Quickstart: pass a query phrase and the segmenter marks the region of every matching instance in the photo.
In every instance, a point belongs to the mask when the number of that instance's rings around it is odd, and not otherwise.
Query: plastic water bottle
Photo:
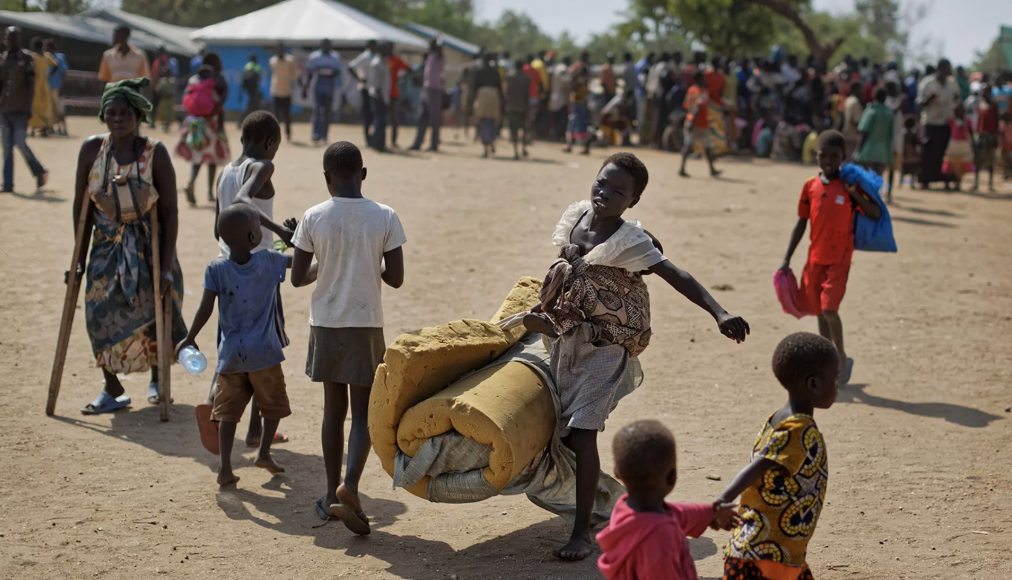
[[[207,366],[207,360],[204,354],[192,346],[187,346],[179,351],[178,361],[187,372],[191,374],[198,374],[203,372]]]

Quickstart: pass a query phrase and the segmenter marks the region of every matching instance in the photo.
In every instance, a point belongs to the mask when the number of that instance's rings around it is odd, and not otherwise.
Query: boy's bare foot
[[[272,474],[284,473],[285,469],[274,462],[273,458],[270,456],[265,457],[257,457],[254,461],[255,466],[266,470]]]
[[[581,533],[574,533],[567,543],[555,553],[558,558],[569,561],[576,561],[583,560],[593,552],[595,544],[591,538],[589,531]]]
[[[241,479],[232,472],[230,471],[226,473],[219,473],[217,478],[217,482],[221,488],[225,488],[231,486],[233,486]]]
[[[342,484],[337,488],[336,495],[339,503],[331,504],[328,511],[332,516],[339,518],[349,530],[358,535],[366,535],[370,534],[371,530],[369,523],[369,519],[362,510],[360,500],[357,493],[348,489]]]
[[[337,502],[350,507],[356,512],[363,512],[362,508],[361,501],[356,491],[350,491],[343,483],[337,487],[336,494],[335,494]]]

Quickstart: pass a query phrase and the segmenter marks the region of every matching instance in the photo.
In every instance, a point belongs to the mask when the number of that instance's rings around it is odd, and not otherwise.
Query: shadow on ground
[[[878,396],[867,392],[868,384],[851,384],[840,388],[837,403],[863,404],[875,407],[895,410],[918,416],[942,419],[950,423],[973,428],[983,428],[1002,417],[974,408],[950,403],[934,402],[910,402]]]

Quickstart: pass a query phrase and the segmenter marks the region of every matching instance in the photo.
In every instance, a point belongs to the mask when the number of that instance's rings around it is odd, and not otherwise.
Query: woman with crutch
[[[101,99],[100,119],[107,125],[108,133],[87,138],[81,149],[77,164],[74,208],[75,228],[84,203],[91,208],[84,223],[83,242],[75,276],[85,275],[85,319],[95,358],[104,375],[104,386],[97,398],[82,409],[83,414],[107,413],[131,404],[117,375],[151,370],[151,379],[147,393],[148,403],[159,404],[158,346],[156,318],[172,329],[168,350],[187,333],[180,312],[183,282],[175,252],[178,224],[176,178],[169,154],[161,142],[139,135],[139,127],[148,120],[153,105],[141,94],[149,80],[133,79],[107,84]],[[171,295],[172,308],[161,309],[158,298]]]

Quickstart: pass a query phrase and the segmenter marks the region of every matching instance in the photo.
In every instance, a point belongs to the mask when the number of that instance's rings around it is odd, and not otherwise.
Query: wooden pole
[[[65,361],[82,279],[77,274],[78,265],[83,263],[81,259],[84,242],[84,237],[91,207],[91,200],[89,196],[85,195],[82,201],[75,234],[75,243],[67,281],[65,299],[54,358],[45,412],[47,416],[53,416],[61,384]]]
[[[153,287],[155,302],[155,332],[157,352],[158,375],[160,408],[160,419],[167,422],[169,418],[170,367],[171,360],[166,349],[171,349],[171,329],[166,336],[166,317],[171,322],[171,289],[168,297],[162,296],[161,281],[160,227],[157,205],[150,212],[152,247],[152,267]]]

